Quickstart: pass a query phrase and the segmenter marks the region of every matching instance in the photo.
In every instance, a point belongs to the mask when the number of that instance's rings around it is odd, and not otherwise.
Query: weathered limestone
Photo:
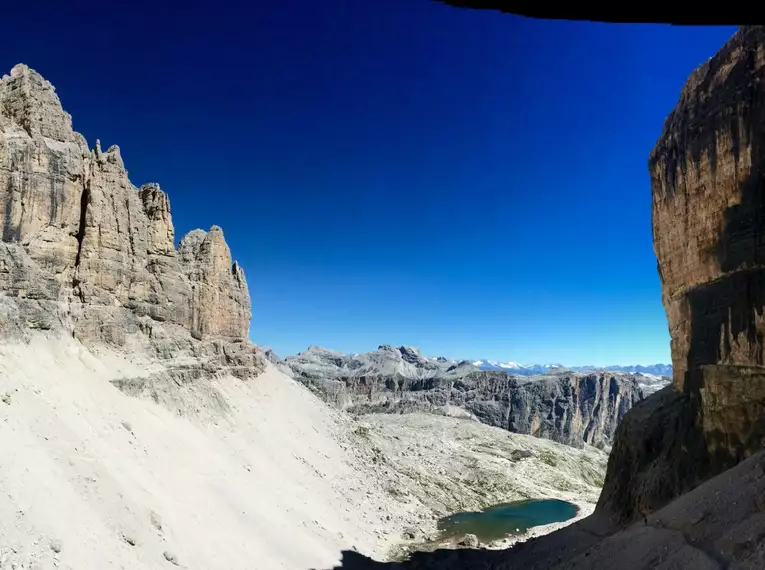
[[[2,223],[2,241],[23,244],[32,258],[43,268],[56,274],[61,281],[70,281],[78,248],[77,236],[79,225],[83,182],[85,174],[84,157],[88,152],[84,138],[71,131],[71,117],[62,110],[52,85],[23,65],[16,65],[10,75],[0,79],[0,190],[0,219]]]
[[[586,444],[599,446],[610,445],[617,423],[643,397],[635,374],[600,372],[578,373],[566,372],[528,377],[516,377],[505,372],[481,371],[468,362],[454,363],[442,358],[428,358],[414,347],[382,345],[375,351],[360,354],[348,355],[315,347],[277,363],[285,372],[304,384],[330,403],[355,413],[380,412],[397,413],[419,411],[454,414],[459,410],[483,423],[518,433],[530,434],[575,446]]]
[[[765,92],[761,83],[765,77],[763,44],[765,33],[761,27],[744,27],[710,60],[693,72],[682,92],[679,103],[666,120],[662,136],[651,155],[649,165],[652,180],[654,244],[663,285],[663,297],[672,334],[675,383],[681,390],[687,381],[699,382],[698,366],[720,364],[763,365],[762,337],[765,326],[761,317],[765,303],[765,288],[762,282],[765,264],[765,214],[761,199],[765,158],[765,134],[758,128],[765,116]]]
[[[191,333],[200,338],[211,335],[235,338],[241,338],[241,331],[247,331],[249,327],[250,311],[250,299],[243,271],[237,263],[232,261],[230,251],[224,239],[222,229],[213,225],[208,233],[198,230],[188,239],[184,238],[182,244],[186,273],[192,285]]]
[[[175,236],[168,197],[157,184],[145,184],[137,189],[130,181],[118,146],[102,150],[99,140],[91,151],[84,138],[73,130],[71,117],[64,111],[52,85],[28,67],[20,64],[0,80],[0,221],[3,227],[0,260],[0,334],[18,335],[31,328],[63,329],[86,342],[106,342],[123,346],[134,333],[152,338],[159,353],[176,354],[170,346],[187,346],[183,336],[205,341],[221,340],[241,348],[249,345],[250,299],[243,271],[233,260],[220,228],[214,225],[208,233],[196,229],[175,248]]]
[[[765,358],[762,353],[765,336],[765,26],[744,26],[708,61],[694,71],[682,91],[678,105],[669,116],[649,162],[653,195],[653,235],[671,337],[674,383],[642,401],[627,413],[617,428],[600,502],[594,514],[574,525],[506,551],[445,551],[418,555],[403,564],[380,565],[349,552],[341,568],[395,568],[441,570],[475,568],[502,570],[514,568],[574,570],[597,569],[762,568],[765,564],[765,451]]]
[[[711,59],[692,72],[649,160],[653,194],[653,225],[654,243],[662,285],[662,297],[669,323],[674,373],[674,395],[669,388],[628,415],[618,430],[600,507],[619,521],[631,520],[655,509],[761,449],[765,440],[765,361],[762,356],[765,327],[765,132],[761,127],[765,122],[765,28],[745,25]]]

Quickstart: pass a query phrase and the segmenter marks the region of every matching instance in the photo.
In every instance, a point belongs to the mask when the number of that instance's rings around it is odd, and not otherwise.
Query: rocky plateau
[[[469,361],[455,362],[442,357],[426,357],[415,347],[382,345],[377,350],[366,353],[349,355],[314,347],[282,361],[272,358],[285,373],[302,382],[328,402],[352,413],[385,412],[389,413],[428,412],[468,418],[513,432],[533,435],[576,446],[587,444],[603,447],[610,446],[616,427],[623,416],[648,393],[667,383],[659,377],[599,370],[580,372],[555,370],[543,375],[516,375],[505,372],[481,370]]]

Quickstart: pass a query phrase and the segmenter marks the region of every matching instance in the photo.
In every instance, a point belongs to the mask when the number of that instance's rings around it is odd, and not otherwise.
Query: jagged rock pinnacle
[[[28,74],[34,71],[25,64],[19,63],[12,68],[10,73],[11,77],[19,77],[23,75]]]
[[[25,64],[19,64],[0,80],[0,213],[3,246],[0,250],[0,265],[8,263],[19,271],[0,275],[0,289],[26,288],[25,281],[33,276],[44,287],[28,310],[39,310],[45,300],[55,303],[68,296],[77,299],[71,319],[77,339],[122,343],[129,332],[148,328],[143,319],[180,327],[200,339],[211,337],[246,340],[249,332],[250,300],[243,272],[232,259],[221,229],[214,225],[209,232],[190,232],[176,251],[169,199],[156,183],[137,188],[129,181],[119,146],[113,144],[104,153],[99,139],[90,153],[83,137],[72,129],[71,117],[64,111],[52,85]],[[14,250],[11,262],[1,256],[10,254],[9,246]],[[44,308],[55,315],[54,306]]]

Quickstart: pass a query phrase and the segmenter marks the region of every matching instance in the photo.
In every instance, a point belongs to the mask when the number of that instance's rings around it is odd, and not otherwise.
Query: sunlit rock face
[[[517,433],[529,434],[580,447],[586,444],[601,446],[610,445],[617,425],[631,407],[643,398],[640,382],[643,375],[603,371],[574,372],[564,371],[542,375],[518,376],[504,372],[480,370],[468,361],[459,362],[425,356],[415,347],[382,345],[376,351],[350,355],[313,346],[301,353],[276,363],[288,374],[302,382],[327,401],[354,413],[377,412],[399,413],[420,411],[461,415]]]
[[[0,338],[21,338],[31,330],[47,330],[70,335],[86,343],[101,343],[144,350],[164,358],[179,356],[205,361],[208,372],[223,364],[243,376],[261,369],[263,365],[249,341],[250,299],[243,271],[233,259],[220,227],[191,231],[176,248],[169,198],[158,184],[149,183],[138,188],[131,183],[119,148],[115,145],[103,150],[98,140],[91,150],[84,137],[72,129],[72,118],[63,109],[53,86],[35,71],[21,63],[0,79],[0,284]]]
[[[215,225],[207,232],[196,230],[186,237],[182,256],[174,247],[175,236],[168,197],[157,184],[145,184],[137,189],[130,181],[118,146],[102,151],[99,141],[91,151],[83,136],[73,130],[71,117],[64,111],[53,86],[32,69],[20,64],[0,80],[0,221],[2,225],[2,241],[17,252],[14,279],[26,280],[17,256],[29,256],[29,262],[53,280],[41,300],[79,302],[69,313],[78,338],[118,341],[121,321],[137,316],[181,326],[200,338],[248,339],[250,315],[250,300],[242,269],[232,259],[221,229]]]

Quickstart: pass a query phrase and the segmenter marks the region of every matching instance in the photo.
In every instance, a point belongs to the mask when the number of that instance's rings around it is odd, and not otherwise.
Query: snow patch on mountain
[[[563,370],[570,370],[576,372],[585,372],[599,370],[607,370],[613,372],[635,373],[650,376],[664,377],[672,376],[672,366],[668,364],[638,365],[612,365],[599,367],[595,366],[566,366],[558,363],[540,364],[523,364],[512,361],[503,362],[491,360],[476,360],[471,363],[481,370],[500,371],[505,371],[520,375],[534,375]]]

